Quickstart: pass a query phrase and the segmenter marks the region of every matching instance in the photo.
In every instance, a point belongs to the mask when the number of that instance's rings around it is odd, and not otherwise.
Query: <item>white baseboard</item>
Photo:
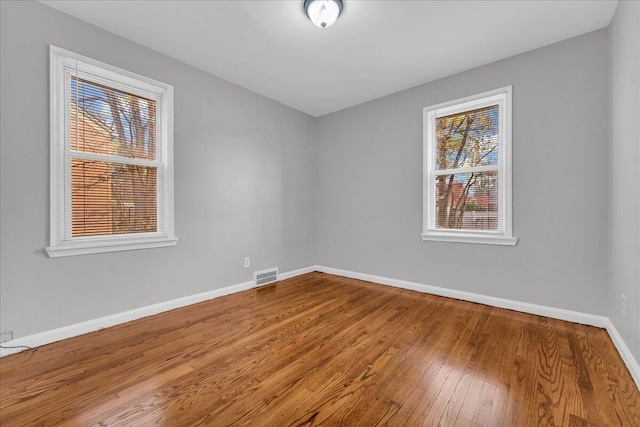
[[[608,318],[604,316],[600,316],[563,309],[556,308],[484,295],[435,286],[361,273],[321,266],[317,266],[317,271],[340,276],[358,279],[405,289],[472,302],[548,317],[602,328],[606,328]]]
[[[367,274],[317,265],[314,270],[321,272],[391,286],[436,295],[498,307],[572,322],[606,329],[638,387],[640,390],[640,367],[623,340],[608,317],[545,306],[467,292],[435,286]]]
[[[284,280],[305,274],[307,274],[316,271],[316,266],[310,266],[308,267],[307,267],[279,274],[278,276],[278,280],[280,281]]]
[[[607,323],[606,328],[621,357],[629,370],[639,390],[640,390],[640,366],[634,357],[621,336],[609,318],[607,318]]]
[[[146,306],[107,316],[62,327],[26,336],[2,343],[1,346],[12,347],[27,346],[33,348],[102,329],[186,306],[235,293],[253,288],[253,280],[201,293]],[[315,271],[313,266],[283,273],[278,276],[279,280],[283,280]],[[23,348],[0,348],[0,357],[26,350]]]

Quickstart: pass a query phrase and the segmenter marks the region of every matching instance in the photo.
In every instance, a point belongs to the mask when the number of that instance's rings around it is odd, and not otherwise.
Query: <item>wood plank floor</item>
[[[533,426],[537,425],[592,426],[640,426],[640,394],[606,332],[601,329],[319,273],[312,273],[257,290],[251,290],[135,321],[0,359],[0,423],[3,427],[41,425],[288,426]]]

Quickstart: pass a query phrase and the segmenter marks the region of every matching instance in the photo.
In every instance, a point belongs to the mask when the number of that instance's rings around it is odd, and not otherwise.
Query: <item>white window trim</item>
[[[175,246],[178,240],[174,233],[173,150],[173,86],[154,80],[51,45],[50,50],[50,237],[49,246],[44,249],[50,257],[56,257],[162,247]],[[70,108],[69,101],[65,96],[66,74],[70,65],[81,62],[85,70],[90,70],[91,79],[111,87],[148,98],[161,101],[158,113],[157,137],[158,143],[157,160],[127,159],[128,163],[153,164],[158,167],[158,200],[163,199],[163,209],[158,211],[158,224],[162,224],[162,229],[158,232],[101,236],[71,237],[70,198],[71,190],[69,144],[68,116]],[[104,157],[111,160],[118,160],[113,156],[105,156],[88,153],[74,153],[74,157]]]
[[[421,236],[424,241],[435,241],[503,245],[514,246],[518,239],[512,234],[512,85],[502,88],[423,108],[423,231]],[[499,208],[498,231],[488,231],[456,230],[450,229],[440,230],[435,228],[435,153],[436,147],[435,122],[438,117],[454,114],[495,104],[499,104],[499,150],[497,171],[499,180],[498,193]],[[456,172],[465,172],[464,168],[459,168]],[[496,170],[493,166],[487,169]],[[482,168],[473,168],[477,170]]]

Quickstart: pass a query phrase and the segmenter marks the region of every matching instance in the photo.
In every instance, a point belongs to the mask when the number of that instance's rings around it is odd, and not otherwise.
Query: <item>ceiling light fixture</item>
[[[304,0],[304,10],[309,19],[317,26],[321,28],[327,28],[334,24],[341,13],[343,8],[343,4],[342,0]]]

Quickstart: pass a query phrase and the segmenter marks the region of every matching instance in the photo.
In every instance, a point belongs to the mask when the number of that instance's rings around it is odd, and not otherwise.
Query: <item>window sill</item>
[[[420,235],[424,241],[433,241],[448,242],[461,243],[484,244],[510,246],[515,246],[518,240],[518,237],[493,236],[483,235],[485,236],[453,233],[424,233]]]
[[[163,237],[152,239],[135,239],[109,240],[86,242],[81,242],[67,243],[56,246],[50,246],[45,249],[50,258],[69,256],[122,251],[176,246],[178,239],[176,238]]]

